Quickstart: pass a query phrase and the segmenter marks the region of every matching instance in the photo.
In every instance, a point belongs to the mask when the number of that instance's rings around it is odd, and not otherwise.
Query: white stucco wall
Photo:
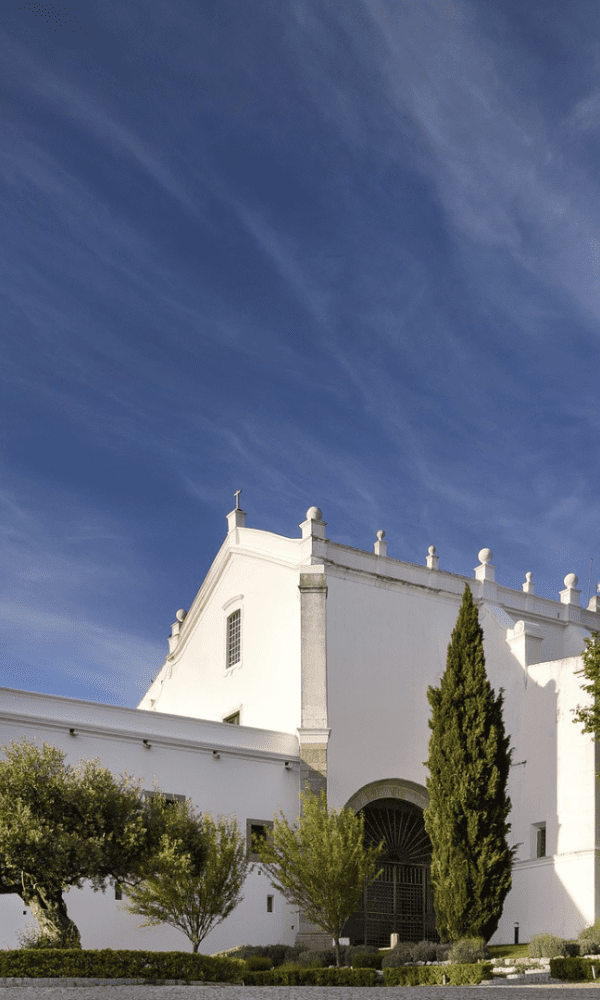
[[[198,809],[216,815],[235,815],[244,834],[247,819],[270,820],[280,808],[293,820],[298,812],[298,739],[292,735],[148,712],[0,689],[0,746],[25,736],[41,745],[45,742],[64,750],[68,764],[96,758],[116,774],[126,772],[142,780],[142,787],[151,790],[155,783],[164,791],[190,797]],[[167,927],[138,928],[139,918],[125,913],[109,887],[104,895],[87,889],[69,891],[66,900],[68,909],[80,930],[84,948],[108,947],[188,950],[191,946],[183,934]],[[245,883],[244,899],[225,922],[208,935],[199,950],[209,953],[247,943],[293,943],[298,927],[297,913],[274,890],[256,865]],[[17,947],[16,931],[33,921],[18,897],[0,896],[0,947]],[[267,913],[266,894],[274,895],[274,913]],[[144,737],[152,744],[149,750],[143,746]],[[75,727],[78,736],[69,736],[70,727]],[[285,770],[284,761],[289,761],[293,770]],[[213,748],[219,751],[220,759],[213,758]]]
[[[300,554],[301,540],[288,539],[251,529],[237,529],[234,538],[228,537],[184,621],[175,651],[166,661],[155,681],[140,703],[139,708],[219,720],[239,710],[242,725],[273,728],[293,733],[300,724],[300,626],[297,561]],[[227,617],[239,607],[241,611],[241,662],[228,670],[226,661],[227,641],[226,637]]]

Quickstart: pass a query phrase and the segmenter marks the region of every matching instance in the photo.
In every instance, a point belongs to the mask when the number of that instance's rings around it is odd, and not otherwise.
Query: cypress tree
[[[447,665],[439,687],[428,687],[428,697],[431,707],[427,788],[431,802],[423,817],[432,843],[431,874],[438,930],[443,941],[479,936],[488,941],[497,928],[506,896],[511,886],[511,866],[515,848],[509,848],[506,839],[511,826],[507,821],[511,805],[506,789],[512,753],[503,723],[503,690],[496,696],[487,678],[483,647],[483,633],[470,588],[466,584],[461,607],[448,649]]]

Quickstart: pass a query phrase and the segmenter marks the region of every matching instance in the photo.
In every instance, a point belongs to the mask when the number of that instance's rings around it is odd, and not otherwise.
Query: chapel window
[[[269,820],[248,819],[246,824],[247,834],[247,848],[250,860],[255,861],[260,861],[257,849],[261,841],[267,839],[273,827],[273,821]]]
[[[241,658],[241,609],[238,609],[227,617],[227,667],[229,668],[240,662]]]
[[[546,822],[541,822],[532,825],[532,856],[539,858],[546,856]]]

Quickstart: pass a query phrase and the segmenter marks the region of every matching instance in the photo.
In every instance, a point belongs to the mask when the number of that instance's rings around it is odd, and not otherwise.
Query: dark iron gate
[[[397,799],[381,799],[363,808],[365,823],[365,839],[370,844],[385,843],[384,851],[380,858],[381,875],[362,893],[360,908],[349,920],[344,929],[344,936],[350,937],[351,944],[366,944],[389,948],[391,933],[397,933],[400,941],[438,940],[430,879],[431,844],[424,826],[422,811],[416,805]]]

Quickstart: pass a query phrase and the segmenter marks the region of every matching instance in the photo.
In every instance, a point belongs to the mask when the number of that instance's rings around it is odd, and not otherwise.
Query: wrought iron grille
[[[402,941],[438,940],[430,879],[431,844],[424,826],[423,813],[417,806],[399,799],[381,799],[363,808],[365,839],[368,844],[384,843],[384,849],[379,861],[381,871],[378,877],[362,894],[360,908],[345,925],[344,936],[350,937],[352,944],[368,944],[380,947],[389,946],[391,933],[397,933]]]

